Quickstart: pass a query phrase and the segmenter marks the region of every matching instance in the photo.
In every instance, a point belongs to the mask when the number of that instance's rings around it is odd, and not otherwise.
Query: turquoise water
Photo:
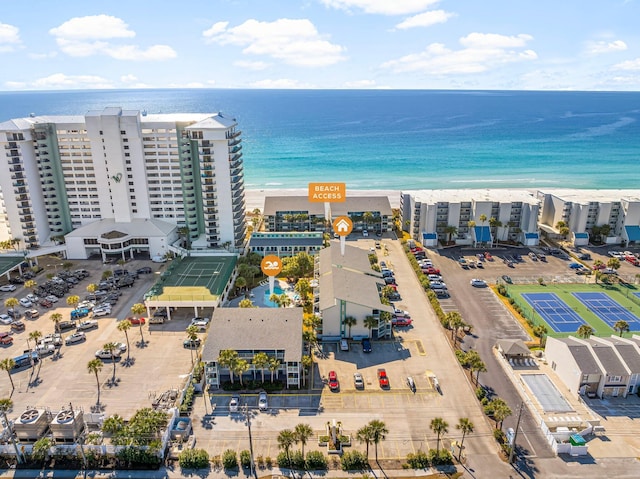
[[[277,308],[278,306],[277,304],[269,300],[271,294],[269,289],[267,289],[264,294],[264,305],[268,307],[272,307]],[[275,285],[273,290],[273,294],[279,295],[283,293],[284,291],[277,285]]]
[[[425,91],[410,90],[138,90],[0,93],[1,120],[37,115],[79,114],[114,105],[156,113],[187,112],[222,112],[237,119],[242,130],[246,189],[305,188],[310,181],[345,181],[349,189],[482,188],[505,187],[638,188],[638,181],[634,174],[640,154],[640,92]]]

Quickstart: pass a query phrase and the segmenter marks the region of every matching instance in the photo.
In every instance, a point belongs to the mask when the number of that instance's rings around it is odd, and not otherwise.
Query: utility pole
[[[520,422],[523,411],[524,405],[524,401],[522,401],[520,406],[516,425],[515,429],[514,436],[511,446],[509,457],[509,461],[508,459],[509,464],[512,464],[513,462],[514,453],[516,445],[516,441]]]
[[[244,409],[245,417],[247,422],[249,439],[250,463],[250,468],[253,475],[254,479],[258,479],[257,472],[255,467],[252,441],[251,428],[251,414],[247,404],[245,404]]]

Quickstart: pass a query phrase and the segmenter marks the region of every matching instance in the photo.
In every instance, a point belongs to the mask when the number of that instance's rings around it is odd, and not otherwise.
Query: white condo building
[[[68,258],[83,259],[93,254],[127,256],[136,251],[148,251],[151,256],[164,255],[173,243],[188,235],[190,246],[197,249],[242,248],[246,239],[243,168],[240,133],[235,120],[218,113],[150,114],[110,106],[101,111],[91,111],[83,116],[34,116],[0,123],[0,144],[5,155],[0,164],[0,240],[22,239],[27,249],[49,244],[58,237],[65,236]]]
[[[514,240],[530,246],[537,246],[539,239],[537,222],[538,218],[539,200],[532,193],[524,190],[492,189],[466,189],[464,190],[423,190],[402,192],[400,206],[404,230],[410,233],[411,237],[427,246],[436,246],[438,242],[444,243],[451,241],[461,245],[489,246],[498,240]]]

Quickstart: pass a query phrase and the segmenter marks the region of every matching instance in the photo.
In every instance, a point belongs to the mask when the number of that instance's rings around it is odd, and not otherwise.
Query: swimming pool
[[[275,303],[269,300],[271,294],[269,289],[267,289],[264,294],[264,305],[268,307],[273,307],[275,308],[280,307]],[[282,294],[284,292],[281,287],[276,284],[273,290],[273,294],[278,295]]]

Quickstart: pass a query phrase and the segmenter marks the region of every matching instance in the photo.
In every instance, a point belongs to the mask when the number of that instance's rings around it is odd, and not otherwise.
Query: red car
[[[145,318],[143,317],[138,318],[134,317],[129,317],[126,319],[130,321],[132,325],[144,325],[146,322]]]
[[[594,265],[593,268],[595,270],[602,270],[607,268],[608,267],[604,264],[596,264],[598,265]]]
[[[402,327],[411,325],[412,321],[412,319],[404,317],[400,317],[392,319],[392,325],[398,327]]]
[[[424,274],[440,274],[440,270],[436,268],[432,267],[428,267],[427,269],[426,267],[426,273]],[[422,271],[425,272],[425,270]]]
[[[339,382],[337,378],[337,375],[335,371],[330,371],[328,377],[329,381],[328,379],[329,386],[332,391],[337,391],[339,388]]]
[[[385,369],[378,369],[377,375],[378,375],[379,384],[381,388],[388,388],[389,386],[389,380]]]
[[[485,259],[489,261],[493,261],[492,255],[488,252],[484,252],[484,255]]]
[[[48,300],[44,298],[39,301],[39,305],[43,307],[48,308],[52,307],[52,303]]]

